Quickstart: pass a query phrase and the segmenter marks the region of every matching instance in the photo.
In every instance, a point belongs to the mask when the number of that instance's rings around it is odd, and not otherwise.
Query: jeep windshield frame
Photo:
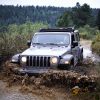
[[[32,45],[36,44],[41,45],[64,45],[68,46],[70,43],[70,35],[66,33],[62,32],[60,32],[60,34],[56,32],[56,33],[51,32],[53,33],[49,32],[45,33],[46,32],[42,33],[38,33],[33,36],[32,41]]]

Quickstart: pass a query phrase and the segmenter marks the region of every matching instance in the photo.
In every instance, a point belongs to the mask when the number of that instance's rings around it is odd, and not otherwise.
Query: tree
[[[73,20],[75,25],[79,27],[79,26],[83,26],[90,23],[91,15],[91,9],[89,5],[85,4],[81,5],[83,6],[74,7],[72,11],[73,14],[72,15]]]
[[[69,10],[72,8],[68,9],[70,8],[66,8],[60,7],[62,8],[58,7],[52,7],[48,6],[50,7],[47,7],[43,6],[45,7],[35,6],[37,7],[33,6],[18,6],[20,5],[14,6],[9,5],[11,6],[4,5],[6,6],[4,6],[0,5],[0,26],[6,25],[8,26],[10,24],[16,24],[18,25],[23,24],[27,21],[34,22],[32,23],[38,22],[49,23],[50,26],[55,26],[55,24],[57,20],[57,18],[67,10],[69,9]]]
[[[99,30],[100,30],[100,11],[99,9],[96,21],[96,24]]]
[[[80,8],[81,7],[79,2],[77,2],[76,5],[77,8]]]
[[[71,25],[72,25],[73,22],[72,21],[71,17],[69,13],[65,12],[62,16],[61,15],[57,22],[57,26],[60,27],[67,27]]]

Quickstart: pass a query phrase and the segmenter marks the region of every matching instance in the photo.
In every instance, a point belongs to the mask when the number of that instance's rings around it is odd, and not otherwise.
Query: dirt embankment
[[[11,70],[12,67],[14,67],[12,63],[11,65],[8,60],[4,65],[3,63],[4,71],[0,73],[0,98],[1,98],[0,100],[47,100],[80,100],[84,99],[89,100],[89,99],[94,100],[96,100],[95,97],[100,98],[100,91],[99,87],[96,87],[97,84],[96,84],[99,79],[100,74],[99,63],[98,64],[93,62],[90,58],[84,60],[83,64],[78,66],[73,69],[75,70],[68,71],[50,70],[48,73],[34,76],[28,76],[27,74],[22,76],[20,75],[15,75]],[[88,48],[88,46],[85,47]],[[74,95],[73,93],[74,91]],[[95,95],[96,93],[96,97]],[[78,95],[75,95],[76,94]],[[100,99],[97,99],[98,100]]]

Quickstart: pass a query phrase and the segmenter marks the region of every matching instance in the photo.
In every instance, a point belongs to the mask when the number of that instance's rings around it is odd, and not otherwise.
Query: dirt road
[[[19,91],[19,87],[17,86],[16,88],[16,86],[9,88],[6,87],[7,85],[8,84],[0,80],[0,100],[35,100],[39,100],[39,98],[37,99],[35,95],[34,97],[33,95],[29,93],[27,94],[23,94],[20,92]]]
[[[33,86],[35,85],[26,86],[28,85],[24,86],[23,84],[23,87],[21,83],[20,85],[18,84],[14,84],[10,86],[8,84],[7,79],[5,82],[5,79],[1,79],[0,82],[0,100],[80,100],[80,98],[78,99],[74,97],[69,93],[67,92],[68,88],[66,87],[60,87],[59,85],[59,88],[55,86],[51,87],[46,87],[42,86],[38,87],[37,85]],[[88,57],[86,56],[91,56],[92,54],[90,46],[91,45],[91,41],[82,41],[81,44],[83,45],[84,49],[84,58]],[[76,71],[82,74],[83,73],[85,72],[91,74],[91,73],[94,74],[92,73],[96,74],[96,72],[93,67],[93,70],[88,69],[90,70],[88,70],[87,67],[81,68],[83,67],[78,66],[80,67],[76,68]]]

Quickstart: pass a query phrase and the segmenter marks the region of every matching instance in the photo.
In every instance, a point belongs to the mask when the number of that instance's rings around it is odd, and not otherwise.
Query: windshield
[[[65,44],[69,45],[70,41],[70,39],[69,34],[38,34],[34,36],[32,40],[33,45],[34,44],[36,43],[39,44],[61,44],[65,45]]]

